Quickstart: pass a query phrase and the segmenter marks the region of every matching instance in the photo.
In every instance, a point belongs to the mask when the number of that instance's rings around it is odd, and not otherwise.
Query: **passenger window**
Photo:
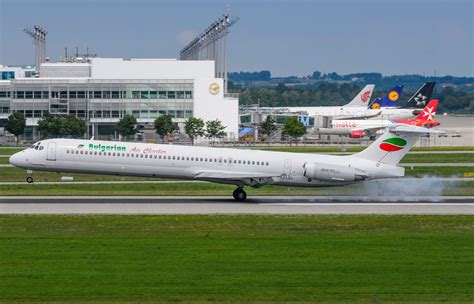
[[[66,153],[69,154],[69,150],[66,150]]]
[[[260,165],[260,163],[261,162],[257,161],[257,165]]]
[[[160,154],[158,158],[161,159],[162,157]]]
[[[154,155],[154,158],[157,159],[157,155]]]
[[[186,161],[189,161],[189,157],[186,157]]]
[[[108,156],[111,156],[111,152],[108,152]]]
[[[269,162],[266,162],[267,167],[269,164]]]
[[[140,158],[143,158],[143,154],[140,154]]]
[[[241,160],[238,160],[238,163],[241,164]]]
[[[84,152],[85,151],[80,151],[80,154],[83,154]]]

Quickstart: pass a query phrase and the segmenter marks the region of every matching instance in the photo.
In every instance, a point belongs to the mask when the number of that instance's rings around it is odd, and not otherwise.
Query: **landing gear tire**
[[[33,177],[30,176],[26,178],[26,182],[30,184],[33,183]]]
[[[236,188],[238,189],[234,190],[233,195],[234,199],[238,201],[245,201],[247,196],[246,192],[242,189],[240,188]]]

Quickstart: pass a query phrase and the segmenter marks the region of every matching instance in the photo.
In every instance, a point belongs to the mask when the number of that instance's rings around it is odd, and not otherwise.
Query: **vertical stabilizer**
[[[368,104],[371,98],[375,85],[371,84],[370,85],[366,85],[352,101],[345,105],[347,107],[367,107]]]

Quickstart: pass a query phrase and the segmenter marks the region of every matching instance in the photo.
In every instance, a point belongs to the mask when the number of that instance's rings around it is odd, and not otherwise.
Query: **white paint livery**
[[[386,132],[370,146],[362,152],[348,156],[276,152],[221,148],[117,142],[111,142],[91,140],[61,139],[52,139],[39,142],[32,147],[10,156],[10,164],[27,170],[134,176],[208,181],[235,185],[234,198],[241,201],[247,198],[243,186],[259,187],[268,184],[287,186],[321,187],[345,185],[366,180],[404,176],[404,169],[396,166],[403,157],[414,144],[422,133],[436,133],[436,130],[397,125]],[[386,152],[380,148],[381,142],[394,137],[401,138],[405,144],[398,151]],[[28,177],[27,181],[32,182],[32,178]]]

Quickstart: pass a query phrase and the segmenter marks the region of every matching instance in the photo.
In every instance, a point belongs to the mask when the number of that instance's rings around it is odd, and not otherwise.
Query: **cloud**
[[[190,42],[198,35],[198,32],[194,30],[184,30],[186,31],[182,31],[177,35],[176,39],[180,45],[181,44],[183,46],[187,45]]]

